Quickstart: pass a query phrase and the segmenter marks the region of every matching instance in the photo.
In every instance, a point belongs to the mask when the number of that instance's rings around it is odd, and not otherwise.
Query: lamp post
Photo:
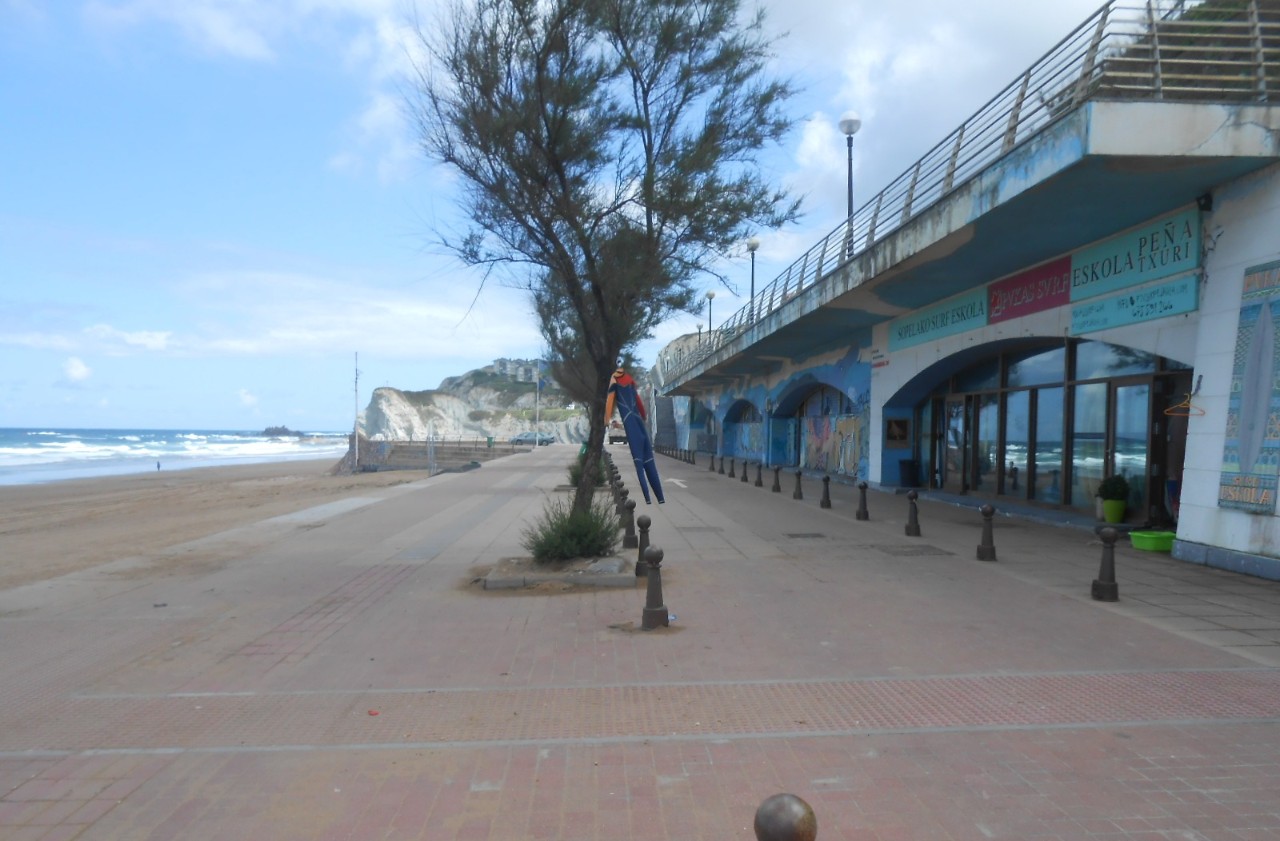
[[[853,137],[859,130],[861,126],[861,119],[855,111],[848,111],[843,114],[838,123],[839,130],[846,135],[848,163],[847,176],[847,217],[853,217],[853,164],[852,157]]]
[[[760,244],[756,237],[751,237],[746,241],[746,246],[750,254],[751,266],[749,312],[748,322],[754,322],[754,299],[755,277],[755,254]]]
[[[711,312],[711,305],[715,295],[715,291],[706,291],[705,296],[708,303],[708,322],[707,329],[708,341],[710,344],[711,338],[712,323]]]

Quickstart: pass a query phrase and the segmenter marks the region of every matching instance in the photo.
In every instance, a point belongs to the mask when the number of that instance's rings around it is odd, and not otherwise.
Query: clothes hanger
[[[1203,374],[1197,380],[1195,388],[1192,392],[1184,394],[1184,400],[1179,403],[1164,410],[1164,414],[1168,416],[1188,417],[1193,416],[1201,416],[1205,415],[1205,410],[1193,404],[1191,398],[1199,392]]]

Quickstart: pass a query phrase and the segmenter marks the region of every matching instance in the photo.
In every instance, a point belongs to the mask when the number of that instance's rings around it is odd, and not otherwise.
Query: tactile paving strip
[[[1280,670],[1249,670],[975,676],[844,681],[640,685],[546,688],[220,694],[79,696],[56,701],[41,719],[58,724],[4,733],[0,750],[117,748],[122,749],[268,747],[290,745],[445,744],[526,741],[735,736],[1066,726],[1105,724],[1280,719]]]

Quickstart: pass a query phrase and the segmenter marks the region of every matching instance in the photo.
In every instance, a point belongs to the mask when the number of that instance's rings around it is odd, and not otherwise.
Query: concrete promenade
[[[559,444],[489,462],[474,471],[388,488],[171,548],[176,572],[122,559],[87,572],[0,593],[0,840],[177,839],[750,840],[753,810],[769,794],[793,791],[815,806],[822,841],[989,841],[993,839],[1191,841],[1261,841],[1280,837],[1280,586],[1117,546],[1118,603],[1090,600],[1102,550],[1092,531],[996,517],[994,563],[976,560],[982,521],[975,508],[921,500],[919,537],[905,536],[906,497],[870,492],[868,522],[855,520],[856,489],[832,485],[832,508],[820,508],[821,483],[806,478],[803,500],[793,500],[794,474],[783,472],[782,494],[719,474],[659,456],[668,503],[638,508],[653,518],[651,540],[664,549],[663,586],[671,627],[640,632],[645,589],[483,591],[474,581],[502,558],[521,555],[520,533],[564,483],[575,448]],[[613,448],[629,488],[638,496],[625,447]]]

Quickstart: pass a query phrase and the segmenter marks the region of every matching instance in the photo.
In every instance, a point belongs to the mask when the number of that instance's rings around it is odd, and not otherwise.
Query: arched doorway
[[[1165,413],[1190,391],[1191,370],[1180,362],[1122,346],[1093,341],[1047,340],[1005,344],[940,363],[917,377],[901,394],[914,401],[917,435],[914,447],[929,486],[958,494],[977,494],[1084,511],[1095,510],[1095,491],[1104,477],[1117,473],[1129,479],[1128,519],[1133,522],[1171,523],[1176,517],[1186,433],[1185,419]],[[919,399],[922,385],[928,394]]]

